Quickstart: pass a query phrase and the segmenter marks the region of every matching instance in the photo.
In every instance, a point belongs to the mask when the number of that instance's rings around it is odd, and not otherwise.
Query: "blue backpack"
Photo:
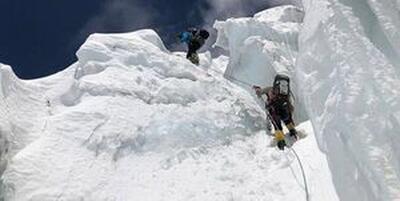
[[[192,35],[190,32],[184,31],[186,32],[182,32],[179,36],[179,38],[180,42],[185,43],[190,43],[191,40],[193,36]]]
[[[179,38],[180,42],[189,44],[192,40],[194,40],[200,44],[203,45],[206,39],[208,39],[209,35],[210,35],[208,31],[203,29],[201,29],[199,30],[195,28],[191,28],[186,31],[179,34]]]

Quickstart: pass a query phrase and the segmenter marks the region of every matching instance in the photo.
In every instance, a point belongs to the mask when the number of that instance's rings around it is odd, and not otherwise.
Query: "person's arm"
[[[265,95],[264,94],[268,96],[269,91],[271,91],[272,87],[266,87],[262,89],[261,90],[261,95]]]
[[[253,86],[254,89],[258,97],[260,97],[265,94],[266,95],[268,96],[268,92],[270,91],[272,87],[268,87],[262,88],[258,86]]]

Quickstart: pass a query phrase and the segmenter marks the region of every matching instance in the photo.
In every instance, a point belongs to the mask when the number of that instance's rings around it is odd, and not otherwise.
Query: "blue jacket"
[[[182,32],[179,36],[180,42],[189,44],[193,36],[192,35],[190,32],[184,31],[186,32]]]

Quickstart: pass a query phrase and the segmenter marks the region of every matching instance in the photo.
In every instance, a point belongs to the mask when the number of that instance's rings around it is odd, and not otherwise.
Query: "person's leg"
[[[296,131],[294,122],[292,118],[292,115],[289,108],[282,108],[280,111],[281,120],[284,122],[289,131],[291,136],[295,136],[297,135],[297,131]]]
[[[277,141],[283,140],[284,138],[283,128],[281,122],[281,118],[276,110],[272,108],[270,108],[269,111],[270,117],[275,130],[275,134],[274,135]]]
[[[272,123],[275,130],[282,130],[283,128],[281,124],[281,121],[279,116],[276,111],[272,108],[271,107],[268,111],[269,115],[270,115],[271,123]]]
[[[272,121],[271,123],[272,120],[270,116],[268,111],[266,111],[266,117],[267,129],[270,133],[272,130]]]
[[[200,45],[199,43],[195,41],[191,41],[188,45],[188,52],[186,57],[189,59],[190,58],[191,58],[193,54],[196,54],[197,50],[200,49]]]
[[[191,58],[192,54],[194,54],[196,52],[190,42],[188,45],[188,51],[186,57],[187,59]]]

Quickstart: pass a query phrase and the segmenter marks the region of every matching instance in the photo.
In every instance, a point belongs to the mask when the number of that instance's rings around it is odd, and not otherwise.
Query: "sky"
[[[2,27],[0,34],[0,62],[11,66],[19,78],[30,79],[42,77],[55,73],[69,66],[77,60],[75,53],[91,33],[113,33],[128,32],[146,28],[150,28],[157,31],[168,48],[174,50],[183,50],[183,46],[176,45],[175,34],[189,27],[205,27],[210,29],[216,19],[222,20],[231,17],[250,16],[261,10],[281,4],[288,4],[292,0],[0,0],[0,23]]]

